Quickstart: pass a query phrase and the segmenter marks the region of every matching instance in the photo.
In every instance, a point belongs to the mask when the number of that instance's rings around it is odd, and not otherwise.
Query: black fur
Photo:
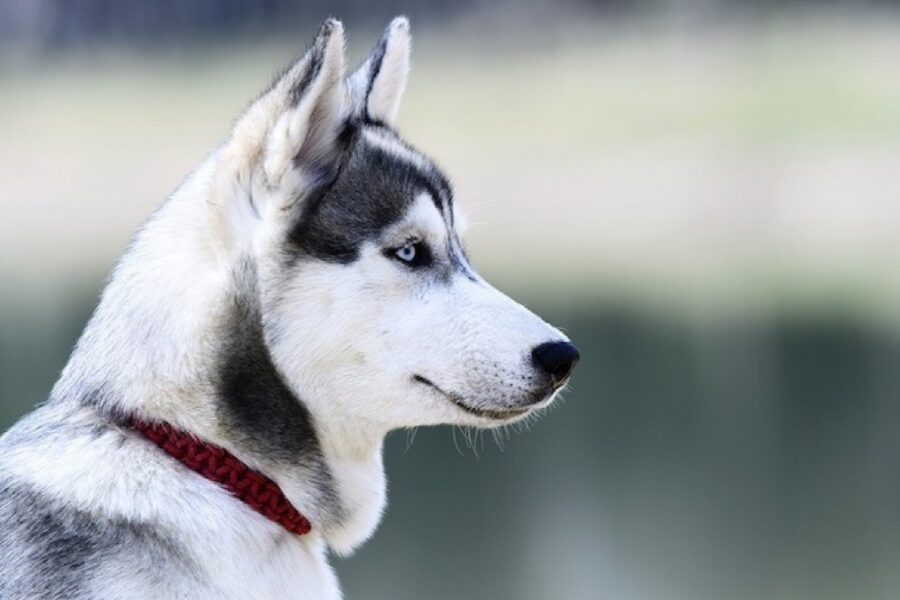
[[[307,256],[326,261],[346,264],[357,260],[360,246],[365,242],[376,238],[383,230],[401,219],[419,193],[428,192],[441,212],[448,212],[452,201],[452,191],[446,178],[433,164],[424,170],[365,141],[359,129],[352,136],[337,175],[328,187],[304,202],[301,215],[289,234],[288,249],[293,258]]]
[[[370,122],[374,122],[368,110],[368,101],[372,91],[376,78],[380,72],[387,47],[387,43],[389,38],[387,31],[379,41],[370,58],[368,78],[365,95],[364,106],[364,118]]]
[[[218,371],[217,396],[219,400],[220,415],[229,428],[239,431],[241,440],[253,450],[271,459],[286,462],[294,462],[305,457],[316,458],[321,455],[312,417],[287,386],[273,363],[263,336],[261,319],[255,294],[255,271],[248,265],[244,265],[238,276],[242,290],[234,297]]]
[[[311,82],[317,77],[321,70],[323,62],[325,48],[329,38],[333,32],[334,26],[332,20],[326,20],[322,25],[313,44],[308,50],[309,62],[306,67],[302,76],[291,88],[290,93],[290,102],[291,106],[296,106],[300,103],[307,91]]]
[[[310,84],[318,75],[321,70],[323,49],[320,45],[316,45],[313,49],[310,56],[310,61],[305,70],[302,77],[292,87],[290,91],[290,105],[293,107],[299,105],[306,93]]]
[[[324,460],[312,417],[300,399],[290,390],[273,362],[264,338],[260,313],[256,296],[255,271],[247,262],[236,275],[238,292],[233,299],[233,309],[223,332],[225,340],[218,367],[217,410],[222,426],[228,430],[228,438],[234,440],[246,450],[266,460],[304,466],[312,471],[316,488],[322,490],[322,498],[327,506],[327,512],[339,519],[341,508],[331,475]]]

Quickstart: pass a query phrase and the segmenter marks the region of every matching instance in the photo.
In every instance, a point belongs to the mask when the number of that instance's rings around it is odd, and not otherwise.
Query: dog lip
[[[459,408],[470,414],[481,417],[497,420],[503,420],[512,418],[523,415],[531,410],[531,406],[521,409],[511,409],[499,410],[485,409],[474,407],[465,402],[463,398],[457,394],[446,391],[427,378],[417,374],[411,378],[416,382],[428,386],[448,399]]]
[[[550,386],[550,394],[554,393],[559,390],[563,388],[568,384],[571,379],[571,373],[565,377],[561,379],[556,379],[555,377],[551,377]]]

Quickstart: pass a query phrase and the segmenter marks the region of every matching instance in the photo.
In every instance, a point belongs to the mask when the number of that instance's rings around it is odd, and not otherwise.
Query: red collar
[[[311,524],[289,501],[275,482],[258,471],[253,470],[226,450],[177,429],[166,423],[150,423],[133,419],[128,424],[130,428],[140,433],[170,455],[195,472],[225,488],[257,512],[295,534],[302,535],[309,533]]]

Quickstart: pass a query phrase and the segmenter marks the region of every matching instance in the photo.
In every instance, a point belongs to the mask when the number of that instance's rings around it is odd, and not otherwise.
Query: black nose
[[[532,352],[533,363],[541,369],[552,376],[554,382],[561,382],[569,375],[580,358],[577,348],[572,343],[559,341],[557,342],[546,342],[534,348]]]

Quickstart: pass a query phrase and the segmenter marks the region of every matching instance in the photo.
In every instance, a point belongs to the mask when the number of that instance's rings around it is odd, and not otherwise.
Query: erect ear
[[[236,122],[229,145],[238,154],[243,165],[252,169],[261,168],[268,186],[301,185],[312,183],[337,161],[339,129],[344,118],[344,42],[343,27],[339,21],[330,18],[322,24],[313,43],[301,58],[288,68],[262,96],[251,105],[243,116]]]
[[[355,115],[364,119],[383,123],[391,126],[395,124],[401,98],[405,89],[409,72],[411,43],[408,20],[401,16],[393,19],[383,34],[380,40],[369,56],[350,78],[348,83]]]

